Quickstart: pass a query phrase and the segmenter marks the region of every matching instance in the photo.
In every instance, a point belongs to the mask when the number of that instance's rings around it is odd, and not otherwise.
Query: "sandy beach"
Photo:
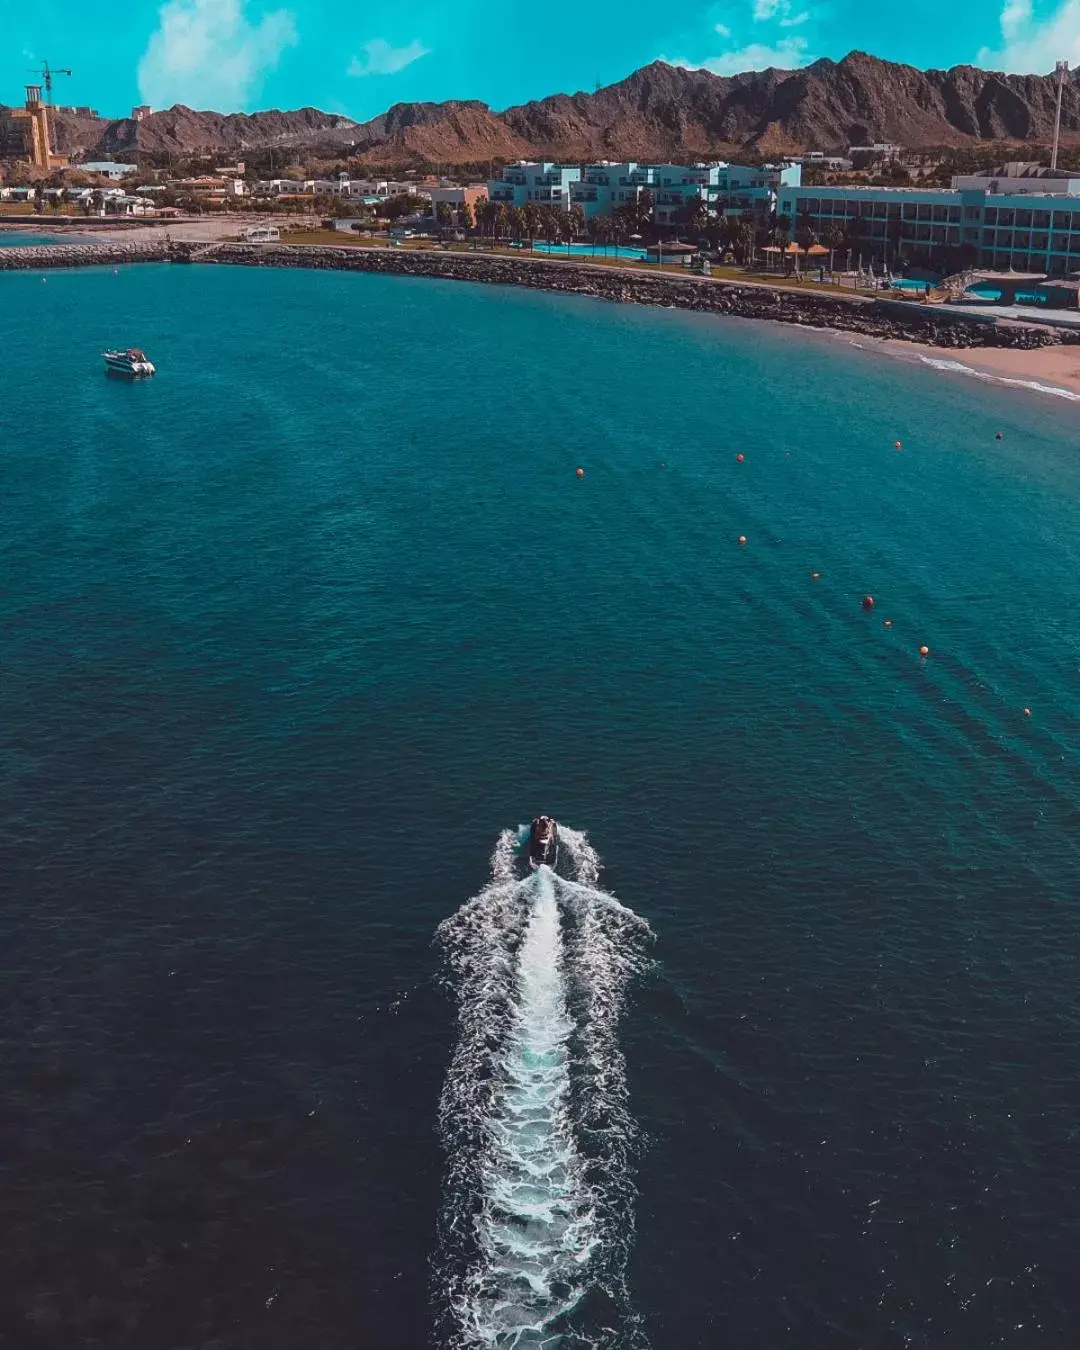
[[[983,347],[951,351],[903,340],[886,339],[877,344],[897,357],[923,361],[944,370],[954,370],[962,374],[961,368],[997,380],[1017,383],[1049,391],[1059,391],[1080,398],[1080,345],[1061,345],[1029,350],[1024,349]]]

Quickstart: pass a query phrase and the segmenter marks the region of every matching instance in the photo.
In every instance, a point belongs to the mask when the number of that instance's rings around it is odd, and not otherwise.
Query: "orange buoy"
[[[894,440],[894,450],[902,450],[902,442],[899,440]]]
[[[584,477],[584,470],[582,467],[578,467],[576,471],[576,475],[579,479]]]
[[[740,464],[744,462],[745,458],[744,454],[741,452],[736,455],[736,462]]]
[[[873,609],[875,603],[873,597],[865,594],[861,601],[862,609],[867,612]]]
[[[886,618],[883,622],[883,626],[887,628],[891,628],[892,624],[892,620]]]
[[[919,652],[920,656],[926,658],[929,654],[929,647],[924,645],[919,647]]]
[[[1024,715],[1027,717],[1031,717],[1031,709],[1026,706],[1023,710]]]
[[[747,541],[745,536],[740,535],[737,542],[741,545],[745,545]]]

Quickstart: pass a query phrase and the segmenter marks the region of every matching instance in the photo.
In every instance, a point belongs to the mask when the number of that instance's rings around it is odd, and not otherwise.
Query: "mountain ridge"
[[[399,103],[364,123],[313,108],[225,115],[177,105],[142,119],[91,119],[55,113],[58,150],[91,158],[104,154],[241,153],[280,147],[380,164],[471,164],[529,156],[554,159],[691,159],[739,154],[778,155],[813,150],[840,151],[855,143],[889,141],[914,149],[963,146],[985,141],[1046,142],[1052,137],[1057,86],[1055,75],[1010,75],[966,65],[924,71],[854,50],[838,62],[825,57],[797,70],[768,69],[726,76],[656,61],[593,93],[556,94],[497,111],[477,100]],[[1074,73],[1065,83],[1062,111],[1062,143],[1080,144],[1080,83]]]

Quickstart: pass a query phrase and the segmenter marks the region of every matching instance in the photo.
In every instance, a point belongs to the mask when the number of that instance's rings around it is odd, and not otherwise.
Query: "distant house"
[[[249,243],[271,243],[280,241],[280,231],[277,226],[262,224],[245,228],[241,233],[241,239]]]
[[[81,171],[106,177],[111,181],[117,181],[138,171],[138,165],[107,161],[101,162],[88,162],[75,166]]]
[[[155,208],[152,202],[143,197],[111,194],[105,198],[105,208],[108,213],[123,216],[141,216],[155,213]]]

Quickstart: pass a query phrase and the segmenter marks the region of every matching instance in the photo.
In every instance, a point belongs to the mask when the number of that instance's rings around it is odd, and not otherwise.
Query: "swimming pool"
[[[565,256],[582,256],[615,257],[631,259],[642,261],[646,259],[646,253],[643,249],[621,245],[555,244],[536,242],[533,246],[534,251]]]
[[[925,292],[927,286],[933,287],[936,283],[910,278],[899,278],[891,282],[891,286],[896,289],[906,290],[920,292]]]
[[[987,285],[977,285],[968,288],[964,293],[965,297],[970,296],[984,300],[995,301],[1001,301],[1001,291],[997,288]],[[1016,302],[1023,304],[1046,304],[1047,298],[1044,294],[1018,291],[1016,295]]]

